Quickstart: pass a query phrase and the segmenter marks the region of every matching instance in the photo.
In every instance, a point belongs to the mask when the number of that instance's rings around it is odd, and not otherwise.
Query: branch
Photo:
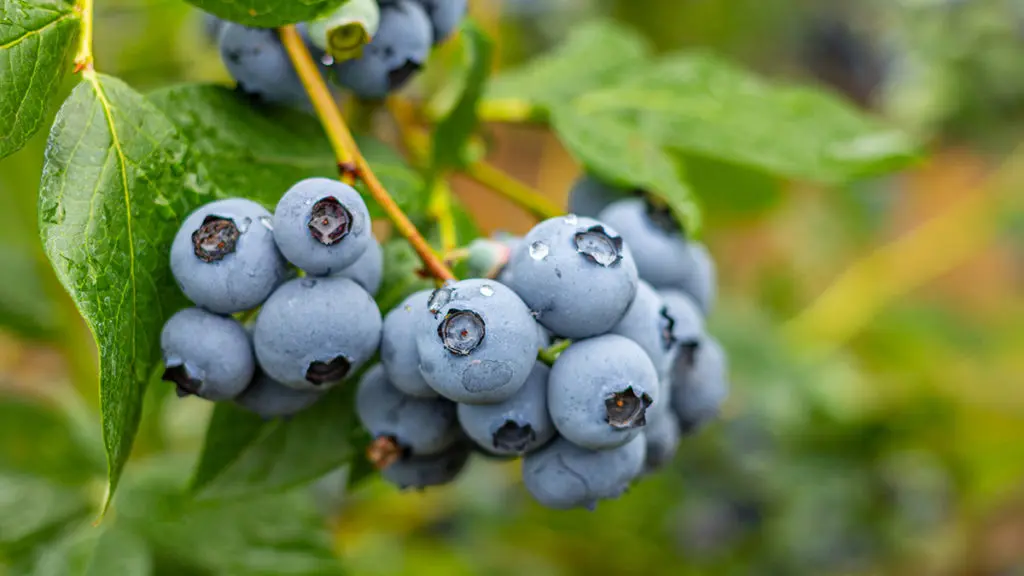
[[[79,47],[74,59],[74,72],[93,71],[93,55],[92,51],[93,37],[93,0],[78,0],[75,5],[75,10],[80,14],[81,20],[81,25],[79,41]]]
[[[317,67],[294,26],[287,26],[280,29],[281,40],[307,92],[334,151],[343,180],[357,176],[364,182],[369,193],[385,213],[396,229],[410,244],[416,252],[431,276],[441,281],[454,279],[454,275],[438,256],[382,185],[361,153]]]

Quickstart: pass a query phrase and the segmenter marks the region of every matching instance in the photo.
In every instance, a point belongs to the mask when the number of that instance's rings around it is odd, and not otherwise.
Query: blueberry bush
[[[232,82],[135,86],[106,72],[94,24],[105,0],[4,0],[0,8],[0,158],[19,154],[37,133],[48,133],[35,209],[45,262],[60,283],[35,288],[67,311],[4,299],[0,318],[25,335],[58,341],[90,394],[45,393],[62,416],[15,398],[0,404],[0,439],[27,427],[48,431],[36,459],[5,448],[0,526],[0,554],[14,574],[341,574],[345,570],[308,490],[325,502],[357,490],[378,475],[405,497],[454,481],[472,460],[518,461],[517,494],[556,511],[626,505],[640,491],[632,516],[613,508],[624,530],[640,530],[664,508],[641,496],[684,468],[707,471],[691,481],[695,496],[672,514],[684,554],[739,571],[745,555],[761,554],[763,571],[853,570],[883,542],[860,527],[874,513],[863,485],[912,510],[897,521],[940,515],[948,481],[928,458],[893,456],[871,469],[828,458],[845,436],[864,436],[864,453],[883,454],[876,420],[852,423],[811,385],[827,368],[790,358],[761,314],[719,302],[717,276],[732,263],[715,257],[704,242],[719,188],[784,181],[843,188],[906,168],[922,157],[922,143],[827,89],[767,79],[716,53],[701,49],[662,49],[618,19],[582,21],[550,49],[514,68],[496,72],[494,31],[473,19],[465,0],[192,0]],[[551,133],[579,170],[563,207],[491,160],[493,125],[518,125]],[[531,214],[535,224],[525,234],[485,233],[450,186],[454,178],[469,179]],[[763,389],[740,389],[739,412],[718,430],[707,430],[729,397],[736,356],[742,356],[749,381],[773,373]],[[780,454],[787,430],[826,423],[837,437],[800,438],[800,461]],[[823,479],[783,516],[768,511],[804,473]],[[99,356],[98,374],[75,326],[55,319],[72,312],[84,319]],[[186,411],[166,422],[176,396],[213,404],[208,420]],[[814,541],[790,533],[823,509],[836,510]],[[178,453],[160,428],[183,428],[202,440]],[[607,560],[624,572],[657,559]],[[759,401],[767,390],[789,398],[786,406]],[[774,471],[754,486],[749,480],[768,460]],[[54,118],[48,105],[73,83]],[[784,544],[751,537],[764,531]]]

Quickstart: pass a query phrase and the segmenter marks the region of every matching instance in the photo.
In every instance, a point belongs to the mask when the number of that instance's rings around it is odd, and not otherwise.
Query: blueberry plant
[[[110,75],[92,58],[93,0],[4,0],[0,20],[0,157],[17,151],[45,120],[46,103],[67,73],[79,79],[50,129],[38,206],[41,240],[58,277],[92,330],[100,356],[100,406],[107,473],[104,512],[117,491],[140,424],[147,387],[165,387],[216,402],[190,485],[192,496],[257,498],[313,481],[342,468],[353,485],[376,471],[399,488],[424,488],[452,481],[470,458],[522,458],[523,485],[536,501],[551,508],[592,508],[673,459],[680,439],[713,420],[728,392],[727,354],[705,327],[717,293],[715,262],[703,243],[700,192],[687,177],[687,157],[714,158],[729,169],[761,171],[776,177],[835,184],[900,168],[917,155],[913,142],[824,91],[771,83],[702,51],[656,54],[641,36],[608,20],[580,24],[554,52],[492,77],[492,40],[469,19],[466,0],[189,0],[203,11],[234,85],[174,85],[143,94]],[[581,167],[567,208],[558,206],[487,161],[487,125],[518,122],[548,126]],[[539,221],[527,234],[483,236],[446,181],[460,172],[525,208]],[[429,91],[409,89],[440,48],[460,60]],[[376,137],[384,111],[400,136],[400,152]],[[131,498],[116,506],[131,517]]]

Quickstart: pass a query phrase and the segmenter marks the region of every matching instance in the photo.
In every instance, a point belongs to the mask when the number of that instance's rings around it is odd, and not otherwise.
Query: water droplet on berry
[[[428,308],[431,313],[436,314],[446,305],[451,301],[454,293],[454,289],[446,285],[435,290],[431,295],[428,301]]]
[[[593,262],[605,267],[612,266],[622,259],[622,239],[618,237],[611,237],[602,226],[596,225],[583,232],[575,233],[575,243],[578,253],[584,256]]]
[[[257,219],[265,228],[271,231],[274,231],[272,217],[262,216]]]
[[[326,52],[321,58],[321,63],[325,66],[330,66],[334,64],[335,60],[333,56]]]
[[[534,241],[529,248],[529,254],[531,258],[538,261],[546,258],[550,250],[549,246],[543,242],[539,241]]]
[[[489,285],[484,285],[480,287],[480,292],[484,297],[489,297],[494,295],[494,288]]]
[[[335,197],[326,197],[316,202],[312,207],[307,225],[313,238],[324,245],[331,245],[343,239],[351,230],[353,218],[351,213]]]
[[[242,234],[246,233],[252,223],[252,218],[245,217],[240,220],[237,224],[238,231]]]
[[[563,219],[564,223],[571,226],[575,226],[578,222],[578,218],[576,214],[569,214],[565,215]]]
[[[475,312],[466,310],[449,310],[444,319],[438,326],[438,334],[447,350],[451,353],[462,356],[468,355],[480,345],[486,335],[485,321]]]
[[[305,288],[312,288],[316,286],[317,280],[309,277],[305,277],[300,281],[300,285]]]

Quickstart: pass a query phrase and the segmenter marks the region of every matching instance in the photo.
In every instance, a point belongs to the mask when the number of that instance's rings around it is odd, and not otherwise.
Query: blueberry
[[[420,489],[447,484],[454,480],[463,469],[468,461],[471,453],[468,443],[464,442],[458,442],[440,454],[428,456],[415,456],[396,462],[384,469],[381,474],[384,480],[402,489]]]
[[[585,174],[576,180],[569,192],[569,211],[580,216],[597,218],[601,211],[610,204],[618,200],[628,197],[629,192],[625,190],[606,183],[590,175]]]
[[[660,294],[668,315],[672,320],[672,331],[674,338],[675,351],[671,363],[675,365],[679,362],[692,363],[693,356],[705,333],[705,322],[698,304],[690,295],[678,290],[661,290]]]
[[[212,43],[216,43],[218,41],[220,33],[226,21],[210,13],[203,12],[202,16],[203,32],[207,40]]]
[[[592,219],[568,215],[547,220],[537,225],[529,232],[513,254],[506,273],[502,278],[526,303],[537,315],[537,320],[556,335],[568,338],[584,338],[605,333],[622,318],[636,294],[638,280],[637,271],[631,252],[613,228]]]
[[[375,354],[381,337],[382,321],[378,307],[371,296],[357,284],[349,279],[336,277],[308,278],[290,280],[275,291],[260,310],[254,333],[255,352],[260,365],[270,377],[288,386],[301,389],[322,390],[334,385],[356,371]]]
[[[384,254],[381,245],[371,234],[369,245],[364,253],[351,265],[340,271],[335,275],[348,278],[356,282],[372,295],[376,295],[382,283],[383,275]]]
[[[186,308],[169,317],[162,330],[160,339],[165,369],[163,380],[175,383],[180,395],[194,394],[209,400],[225,400],[233,398],[242,393],[252,379],[255,369],[255,363],[249,338],[243,327],[234,319],[216,315],[198,308]]]
[[[243,393],[235,399],[237,404],[265,418],[271,418],[291,416],[307,409],[323,397],[323,393],[315,390],[301,390],[289,387],[275,381],[260,370],[258,371],[253,381]]]
[[[421,5],[412,0],[397,0],[380,6],[380,23],[376,36],[364,47],[362,57],[335,64],[334,68],[338,83],[363,99],[382,99],[390,93],[404,86],[414,73],[421,69],[428,58],[433,40],[431,21]]]
[[[713,258],[704,244],[690,241],[687,245],[688,256],[692,263],[693,272],[679,285],[679,289],[693,297],[705,317],[709,315],[715,304],[717,288],[717,271]]]
[[[646,441],[646,455],[644,471],[649,473],[659,470],[669,463],[674,458],[680,443],[680,429],[679,422],[669,404],[662,403],[661,408],[654,410],[649,422],[643,431]]]
[[[172,272],[183,293],[195,304],[216,313],[229,314],[245,311],[259,306],[284,279],[286,274],[285,262],[278,251],[273,238],[270,213],[257,203],[245,199],[233,198],[213,202],[200,207],[186,218],[173,241],[170,258]]]
[[[641,280],[635,297],[625,315],[609,332],[628,338],[641,346],[651,360],[660,375],[665,374],[669,368],[676,346],[675,320],[660,295],[646,281]]]
[[[685,434],[697,431],[717,416],[729,392],[728,369],[726,355],[720,344],[712,336],[705,336],[695,350],[692,363],[685,363],[682,358],[677,359],[672,371],[672,407],[679,421],[681,431]]]
[[[457,412],[459,421],[467,436],[487,451],[499,454],[521,454],[533,451],[548,442],[557,434],[548,412],[547,405],[547,382],[550,368],[539,362],[535,362],[534,367],[525,383],[515,395],[502,403],[486,405],[459,404]]]
[[[640,473],[644,464],[646,448],[644,436],[640,435],[623,445],[612,449],[595,451],[580,447],[563,438],[558,438],[543,448],[526,456],[523,462],[522,473],[525,487],[537,502],[549,508],[563,510],[581,507],[593,509],[598,500],[619,497]]]
[[[434,43],[439,44],[452,35],[452,34],[466,16],[468,0],[414,0],[424,7],[432,25]]]
[[[365,202],[354,188],[337,180],[322,178],[310,178],[298,182],[285,193],[277,204],[273,219],[274,235],[278,248],[288,261],[312,275],[322,276],[332,274],[354,264],[370,247],[372,234],[370,217]]]
[[[562,352],[552,367],[548,383],[548,402],[550,414],[559,433],[568,440],[584,447],[597,450],[621,446],[639,435],[646,422],[648,408],[660,401],[660,384],[655,367],[639,345],[624,337],[616,335],[605,335],[575,342]]]
[[[356,395],[356,412],[362,424],[377,441],[374,446],[389,449],[370,455],[377,467],[383,469],[403,458],[438,454],[452,445],[461,437],[454,403],[441,398],[429,399],[415,398],[404,394],[393,386],[382,367],[378,364],[366,372],[359,384]]]
[[[434,317],[418,332],[417,343],[421,375],[436,392],[454,401],[470,404],[498,403],[509,399],[522,387],[534,366],[538,348],[538,330],[529,309],[511,289],[493,280],[471,279],[449,284],[435,291],[428,302],[428,308]]]
[[[409,296],[385,316],[380,349],[381,355],[381,362],[392,384],[405,394],[416,397],[427,398],[437,397],[437,393],[424,379],[419,370],[419,357],[416,345],[416,340],[419,333],[428,329],[433,316],[427,309],[427,303],[433,291],[424,289]]]
[[[377,32],[379,26],[380,14],[378,3],[374,0],[348,0],[335,9],[319,16],[314,20],[308,23],[307,28],[311,42],[318,48],[323,50],[334,59],[341,60],[359,57],[362,53],[364,47]]]
[[[688,244],[675,221],[666,210],[654,208],[642,198],[629,198],[614,202],[603,210],[598,218],[618,230],[634,255],[640,277],[656,288],[682,288],[696,272]]]
[[[308,100],[303,87],[275,30],[273,29],[249,27],[232,22],[225,22],[221,27],[219,38],[220,55],[225,66],[242,91],[270,103],[285,104],[307,104]]]

